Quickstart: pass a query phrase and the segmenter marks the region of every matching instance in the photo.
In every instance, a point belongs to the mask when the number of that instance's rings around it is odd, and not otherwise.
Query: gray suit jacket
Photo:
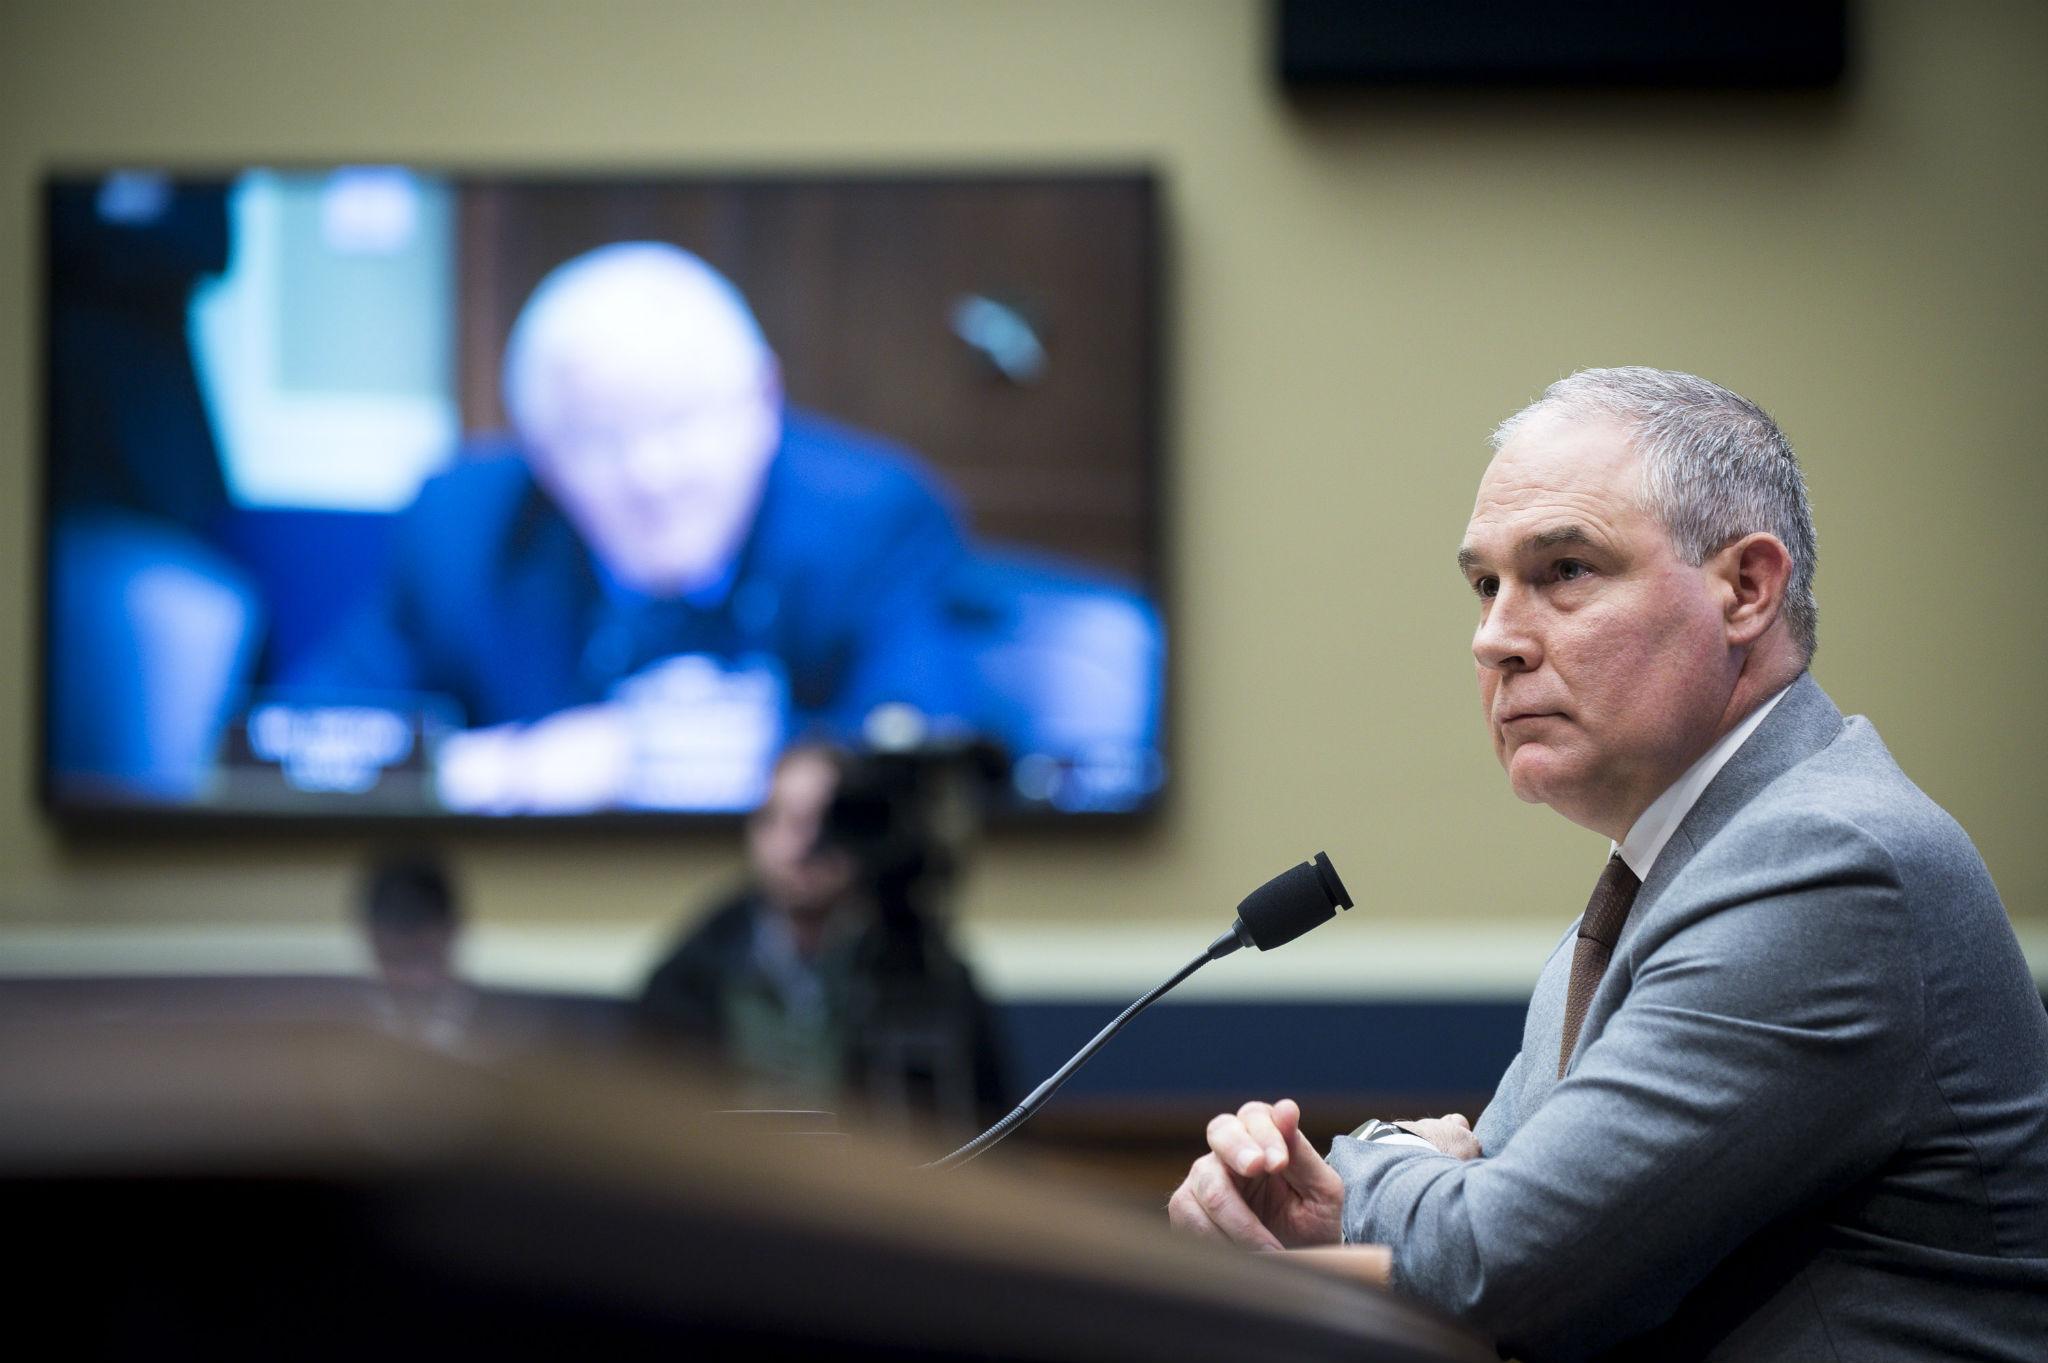
[[[1393,1245],[1396,1288],[1440,1306],[1527,1360],[1612,1356],[1719,1359],[2048,1358],[2048,1018],[1986,869],[1962,829],[1903,775],[1866,719],[1844,719],[1810,676],[1803,676],[1703,793],[1654,864],[1593,1000],[1565,1078],[1555,1076],[1573,933],[1568,933],[1539,978],[1518,1055],[1476,1128],[1485,1156],[1467,1163],[1413,1147],[1337,1138],[1330,1159],[1345,1180],[1344,1238]]]

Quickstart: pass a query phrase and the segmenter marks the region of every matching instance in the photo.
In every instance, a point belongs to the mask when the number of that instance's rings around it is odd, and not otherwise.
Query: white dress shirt
[[[1711,781],[1753,733],[1789,689],[1789,685],[1767,699],[1727,733],[1648,806],[1631,827],[1620,844],[1610,844],[1610,856],[1617,852],[1640,881],[1647,882],[1659,854]]]

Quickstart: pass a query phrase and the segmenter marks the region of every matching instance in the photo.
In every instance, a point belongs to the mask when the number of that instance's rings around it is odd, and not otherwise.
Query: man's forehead
[[[1564,544],[1601,542],[1619,523],[1635,515],[1639,506],[1640,462],[1625,429],[1613,420],[1539,414],[1503,444],[1482,477],[1459,557],[1463,563],[1481,554],[1503,555]]]
[[[1512,433],[1490,462],[1481,480],[1482,493],[1489,483],[1552,485],[1609,484],[1620,473],[1633,474],[1639,462],[1629,429],[1615,419],[1607,416],[1537,413]]]
[[[1479,482],[1474,515],[1492,503],[1510,504],[1549,496],[1612,496],[1632,500],[1639,485],[1640,462],[1627,431],[1611,419],[1582,420],[1543,418],[1514,433],[1491,459]]]

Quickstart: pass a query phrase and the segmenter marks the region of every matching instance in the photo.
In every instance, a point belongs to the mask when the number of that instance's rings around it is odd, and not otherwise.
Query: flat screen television
[[[809,739],[901,751],[976,749],[1001,753],[1001,808],[1085,817],[1143,812],[1163,791],[1167,644],[1162,605],[1157,212],[1154,182],[1144,173],[917,175],[483,175],[369,164],[200,174],[100,168],[47,179],[42,795],[59,816],[413,820],[734,814],[758,803],[778,751]]]

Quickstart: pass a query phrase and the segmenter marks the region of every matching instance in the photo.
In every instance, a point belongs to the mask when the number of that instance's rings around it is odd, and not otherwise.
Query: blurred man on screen
[[[1754,403],[1688,374],[1624,368],[1577,373],[1501,426],[1458,557],[1481,617],[1472,643],[1487,730],[1514,792],[1614,841],[1586,912],[1543,968],[1517,1055],[1481,1118],[1369,1124],[1317,1155],[1294,1102],[1252,1103],[1217,1119],[1169,1214],[1184,1230],[1266,1248],[1350,1242],[1390,1245],[1393,1285],[1475,1325],[1519,1358],[2037,1358],[2048,1335],[2048,1019],[1987,871],[1963,831],[1900,772],[1867,720],[1842,716],[1806,670],[1816,645],[1815,542],[1802,476],[1778,426]]]
[[[759,800],[771,756],[799,723],[853,734],[876,707],[897,703],[937,716],[961,711],[959,670],[944,659],[938,592],[964,550],[958,521],[936,481],[911,458],[879,442],[785,409],[776,361],[740,293],[701,260],[671,245],[622,242],[561,265],[525,303],[508,343],[502,382],[517,441],[474,451],[425,485],[397,529],[389,580],[378,601],[292,682],[354,691],[429,692],[454,699],[467,726],[439,749],[440,796],[452,808],[497,813],[626,807],[746,809]]]

